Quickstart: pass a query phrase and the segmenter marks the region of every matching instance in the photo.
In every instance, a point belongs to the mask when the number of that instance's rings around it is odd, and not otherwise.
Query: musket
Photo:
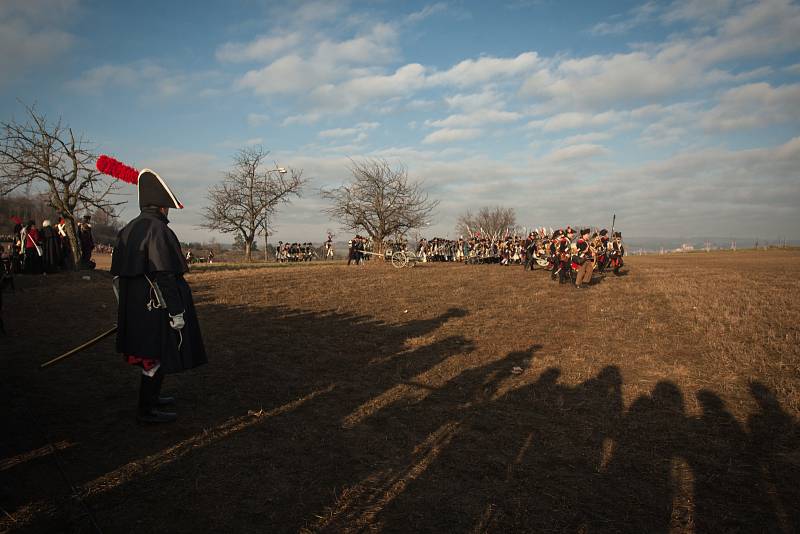
[[[91,347],[106,338],[117,332],[117,326],[115,325],[114,327],[102,333],[77,347],[74,348],[63,354],[40,365],[40,369],[43,369],[62,361],[86,349]]]

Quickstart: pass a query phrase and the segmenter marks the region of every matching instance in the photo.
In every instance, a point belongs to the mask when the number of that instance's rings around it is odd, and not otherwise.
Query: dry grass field
[[[0,532],[95,532],[94,522],[104,532],[799,532],[800,520],[800,251],[742,251],[628,258],[628,276],[608,276],[584,292],[552,282],[545,273],[514,267],[428,264],[398,271],[376,260],[360,267],[322,264],[252,269],[220,265],[190,273],[210,363],[189,373],[167,377],[164,390],[177,396],[178,423],[144,428],[134,422],[138,372],[122,363],[110,339],[48,370],[38,371],[38,364],[114,325],[114,300],[107,272],[18,279],[16,294],[6,294],[4,314],[9,337],[1,338]]]

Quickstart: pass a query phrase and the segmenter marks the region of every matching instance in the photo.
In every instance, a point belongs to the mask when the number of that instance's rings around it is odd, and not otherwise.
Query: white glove
[[[173,329],[177,330],[181,330],[185,325],[184,317],[182,313],[175,315],[170,315],[170,325]]]

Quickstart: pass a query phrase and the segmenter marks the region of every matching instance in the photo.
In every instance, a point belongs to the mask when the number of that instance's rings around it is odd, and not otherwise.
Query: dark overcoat
[[[112,256],[111,274],[119,277],[118,327],[116,347],[126,360],[128,356],[159,360],[165,373],[174,373],[193,368],[208,362],[190,288],[183,276],[188,270],[178,239],[174,233],[167,225],[169,221],[157,208],[143,208],[141,214],[130,222],[119,232]],[[183,311],[185,327],[179,332],[171,328],[169,314],[175,315]],[[151,282],[158,286],[166,302],[167,309],[147,305],[158,303]]]
[[[61,264],[61,244],[55,230],[52,226],[47,226],[42,229],[42,245],[43,251],[42,258],[44,271],[50,273],[56,272]]]

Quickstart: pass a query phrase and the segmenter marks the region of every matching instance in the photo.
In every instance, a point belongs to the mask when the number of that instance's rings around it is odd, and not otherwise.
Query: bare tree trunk
[[[77,269],[80,262],[81,254],[82,250],[76,232],[74,221],[68,218],[64,218],[66,223],[64,228],[66,233],[72,255],[72,265],[67,266],[72,269]]]
[[[245,258],[247,262],[251,262],[252,260],[252,239],[245,239],[244,245],[245,251]]]

